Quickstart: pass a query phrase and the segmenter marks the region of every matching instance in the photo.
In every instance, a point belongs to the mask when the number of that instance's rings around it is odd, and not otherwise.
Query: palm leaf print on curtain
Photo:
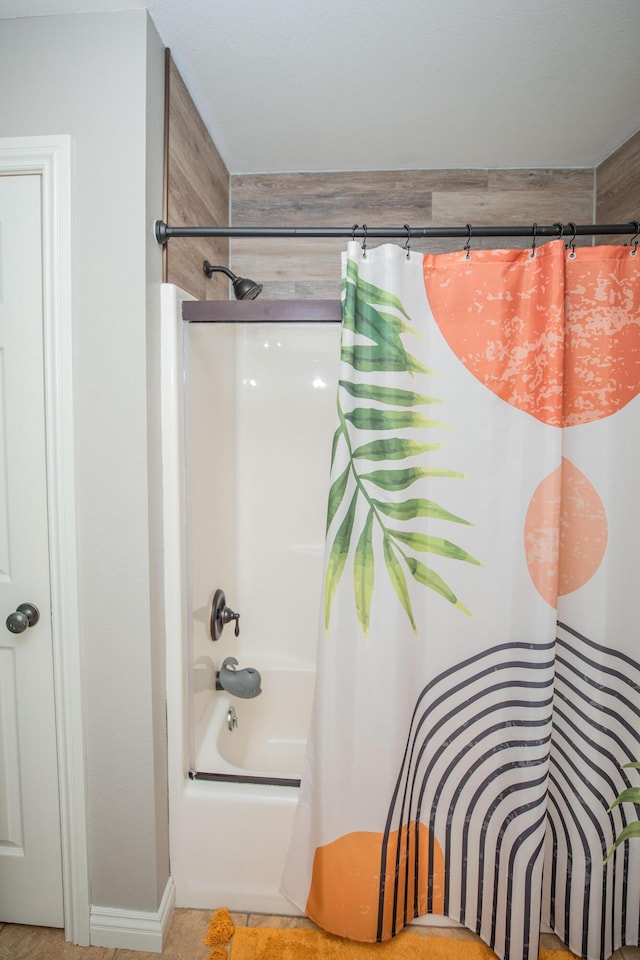
[[[399,298],[361,279],[354,261],[348,261],[344,286],[342,364],[354,368],[349,379],[340,379],[337,407],[339,423],[333,440],[333,458],[344,444],[347,464],[330,488],[327,525],[330,549],[325,586],[325,628],[329,629],[331,606],[349,554],[352,539],[358,538],[352,560],[356,611],[364,634],[368,633],[376,554],[373,543],[379,534],[386,572],[415,632],[416,628],[406,577],[408,573],[465,612],[469,613],[442,577],[412,554],[434,554],[473,563],[478,562],[460,547],[446,539],[422,532],[411,522],[422,516],[468,524],[434,501],[419,498],[391,499],[386,494],[408,491],[420,479],[433,477],[462,478],[461,473],[431,464],[431,458],[422,455],[439,450],[444,444],[433,441],[446,425],[419,412],[426,406],[437,402],[437,398],[384,383],[389,373],[414,375],[432,372],[406,349],[401,334],[416,334]],[[336,530],[333,521],[343,501],[349,504]],[[353,379],[356,372],[367,374],[366,381]],[[356,513],[364,516],[361,528],[356,524]],[[371,435],[376,438],[361,444],[360,438]],[[345,410],[345,400],[358,404]]]
[[[581,248],[571,256],[557,240],[535,251],[498,250],[428,256],[387,244],[364,254],[354,242],[343,257],[343,337],[329,497],[324,592],[313,725],[282,890],[301,910],[334,934],[364,941],[387,940],[414,918],[430,913],[449,916],[474,930],[504,959],[537,957],[541,915],[576,954],[599,960],[621,945],[639,942],[639,852],[625,843],[605,866],[606,852],[625,822],[624,805],[608,810],[620,790],[637,782],[637,770],[620,767],[638,756],[640,696],[630,530],[639,519],[633,439],[639,432],[640,300],[637,263],[626,248]]]

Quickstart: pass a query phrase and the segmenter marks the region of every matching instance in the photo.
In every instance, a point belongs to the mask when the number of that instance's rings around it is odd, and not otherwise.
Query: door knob
[[[37,624],[40,618],[39,610],[33,603],[23,603],[18,606],[16,611],[11,613],[6,620],[6,625],[8,630],[13,633],[18,634]]]

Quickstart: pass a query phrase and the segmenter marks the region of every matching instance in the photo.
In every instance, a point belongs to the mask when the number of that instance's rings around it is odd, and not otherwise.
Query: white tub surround
[[[177,907],[210,908],[222,902],[232,910],[299,914],[278,891],[292,826],[312,706],[326,508],[339,350],[339,323],[186,323],[182,318],[182,302],[191,299],[169,284],[163,291],[162,341],[163,479],[165,494],[165,563],[171,860]],[[262,674],[262,694],[243,700],[216,688],[216,675],[225,657],[236,657],[239,669],[252,665]],[[230,622],[214,644],[210,635],[210,603],[215,589],[224,589],[228,606],[240,614],[238,638]],[[238,725],[229,730],[229,710],[233,709]],[[229,303],[230,310],[247,310],[247,303]],[[273,301],[261,309],[275,310]]]

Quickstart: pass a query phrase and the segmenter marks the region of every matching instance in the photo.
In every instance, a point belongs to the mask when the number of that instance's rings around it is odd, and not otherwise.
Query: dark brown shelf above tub
[[[238,301],[234,300],[184,301],[182,307],[182,316],[184,321],[192,323],[205,323],[209,322],[228,323],[240,322],[247,323],[307,323],[311,322],[334,323],[341,323],[341,300],[270,300]]]

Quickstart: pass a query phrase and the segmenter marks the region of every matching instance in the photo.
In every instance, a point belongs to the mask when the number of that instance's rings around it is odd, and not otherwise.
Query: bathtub
[[[177,790],[173,790],[174,806],[171,816],[171,866],[177,905],[208,909],[223,906],[235,911],[296,915],[300,912],[278,892],[298,795],[313,692],[314,670],[261,669],[263,694],[252,700],[242,700],[223,691],[214,693],[201,719],[196,744],[195,762]],[[230,730],[227,717],[233,707],[238,725]]]
[[[315,673],[313,669],[261,669],[262,693],[254,699],[241,699],[223,691],[214,692],[196,734],[195,762],[190,778],[211,781],[279,785],[299,787],[310,720]]]

